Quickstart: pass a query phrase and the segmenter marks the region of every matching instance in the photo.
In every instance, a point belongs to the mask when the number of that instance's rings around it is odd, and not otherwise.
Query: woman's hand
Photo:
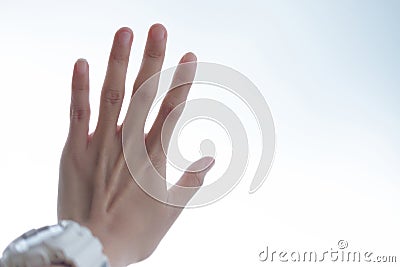
[[[88,134],[90,113],[89,98],[89,67],[87,62],[81,59],[76,62],[73,70],[69,134],[61,157],[58,202],[58,220],[70,219],[88,227],[101,241],[112,266],[123,266],[146,259],[154,250],[183,209],[159,202],[148,195],[138,186],[128,169],[122,150],[122,127],[117,125],[125,90],[125,80],[133,36],[132,31],[128,28],[121,28],[115,35],[109,59],[107,71],[101,94],[99,117],[95,131]],[[159,113],[150,131],[146,135],[143,133],[147,150],[158,172],[165,177],[166,159],[161,146],[161,129],[164,121],[173,108],[186,100],[190,85],[186,84],[168,92],[162,103]],[[150,28],[141,66],[133,87],[132,95],[137,91],[141,84],[154,74],[161,71],[166,47],[167,33],[163,25],[155,24]],[[201,185],[206,173],[213,165],[214,159],[210,157],[205,157],[194,163],[196,168],[204,170],[196,172],[188,171],[178,180],[178,185],[194,188],[188,196],[175,196],[177,191],[164,189],[167,197],[183,197],[187,203]],[[196,61],[195,54],[187,53],[181,58],[180,63]],[[140,174],[149,179],[153,177],[148,168],[141,168]],[[194,77],[195,68],[189,73],[179,74]],[[133,109],[140,111],[143,107],[139,105]],[[138,129],[143,129],[144,125],[137,124]],[[131,149],[135,149],[134,143]]]

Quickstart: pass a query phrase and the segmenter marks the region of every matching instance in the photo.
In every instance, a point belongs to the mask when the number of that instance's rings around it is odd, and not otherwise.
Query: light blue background
[[[277,153],[270,175],[261,189],[254,195],[247,195],[251,174],[225,199],[209,207],[185,211],[150,259],[139,265],[144,266],[169,265],[190,266],[259,266],[258,253],[267,245],[280,249],[299,249],[329,250],[340,239],[346,239],[353,250],[371,250],[384,256],[398,253],[400,234],[399,228],[400,180],[400,112],[399,108],[400,92],[400,1],[335,0],[323,1],[158,1],[2,1],[0,5],[0,60],[1,102],[0,165],[2,172],[0,176],[0,250],[24,230],[56,222],[56,193],[59,158],[68,128],[69,89],[73,63],[80,56],[89,60],[91,75],[92,130],[97,116],[98,98],[105,71],[108,54],[114,32],[121,26],[130,26],[135,34],[127,85],[131,87],[139,65],[148,27],[158,21],[167,27],[169,35],[165,67],[174,66],[185,51],[194,51],[200,61],[216,62],[233,67],[248,76],[259,88],[269,104],[275,119],[277,136]]]

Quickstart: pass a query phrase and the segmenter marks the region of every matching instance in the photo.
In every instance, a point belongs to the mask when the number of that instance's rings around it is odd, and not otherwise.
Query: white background
[[[56,201],[59,157],[67,134],[69,119],[70,82],[74,61],[82,56],[89,61],[91,81],[92,129],[96,121],[99,95],[114,32],[122,26],[132,27],[135,35],[126,88],[131,88],[139,66],[148,28],[155,22],[165,24],[169,35],[165,67],[174,66],[185,52],[194,51],[199,60],[220,63],[234,68],[246,75],[257,85],[269,104],[276,124],[277,148],[273,167],[263,187],[253,195],[247,194],[257,158],[257,140],[252,141],[252,164],[239,186],[222,200],[206,207],[186,210],[163,240],[154,254],[137,266],[264,266],[268,263],[258,262],[258,253],[268,245],[272,250],[311,250],[322,251],[336,249],[338,240],[343,239],[349,242],[349,250],[372,251],[378,255],[396,255],[400,261],[399,171],[400,147],[399,135],[400,41],[400,3],[396,1],[310,1],[113,1],[0,1],[0,113],[1,121],[0,144],[0,250],[4,249],[10,241],[26,230],[56,222]],[[214,180],[229,154],[224,152],[225,143],[217,138],[217,164],[207,179]],[[187,138],[181,146],[193,149],[191,159],[196,158],[199,141]],[[192,98],[200,87],[193,87]],[[229,102],[235,110],[235,100]]]

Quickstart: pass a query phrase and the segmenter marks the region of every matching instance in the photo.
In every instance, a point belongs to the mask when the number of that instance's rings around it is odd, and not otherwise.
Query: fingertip
[[[180,62],[181,63],[196,62],[197,60],[197,59],[196,55],[192,52],[189,52],[185,54],[182,58]]]
[[[215,163],[215,158],[210,156],[206,156],[198,160],[192,164],[188,167],[187,172],[204,173],[204,174],[208,172],[213,166]]]
[[[78,58],[76,62],[86,62],[87,64],[87,60],[84,58],[79,58],[79,60]]]
[[[133,32],[132,29],[129,28],[129,27],[123,26],[125,27],[122,27],[115,33],[118,34],[122,32],[126,32],[133,36]]]
[[[88,64],[87,60],[83,58],[79,58],[75,63],[75,69],[77,73],[83,74],[87,72],[88,68]]]
[[[132,41],[133,41],[133,31],[128,27],[122,27],[116,32],[114,41],[115,40],[118,40],[118,43],[123,46],[128,47],[130,46]]]
[[[156,23],[151,26],[149,30],[149,38],[150,36],[152,40],[157,41],[161,41],[165,39],[166,39],[167,35],[167,31],[165,27],[161,24],[160,23]]]

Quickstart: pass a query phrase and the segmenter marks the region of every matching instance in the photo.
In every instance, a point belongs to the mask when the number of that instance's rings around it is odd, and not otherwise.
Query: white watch
[[[80,225],[76,222],[64,220],[56,225],[43,227],[39,229],[34,229],[27,232],[15,240],[6,248],[0,261],[0,267],[39,267],[48,266],[52,264],[62,264],[71,265],[77,267],[110,267],[107,257],[102,253],[102,246],[99,240],[93,236],[89,229]]]

